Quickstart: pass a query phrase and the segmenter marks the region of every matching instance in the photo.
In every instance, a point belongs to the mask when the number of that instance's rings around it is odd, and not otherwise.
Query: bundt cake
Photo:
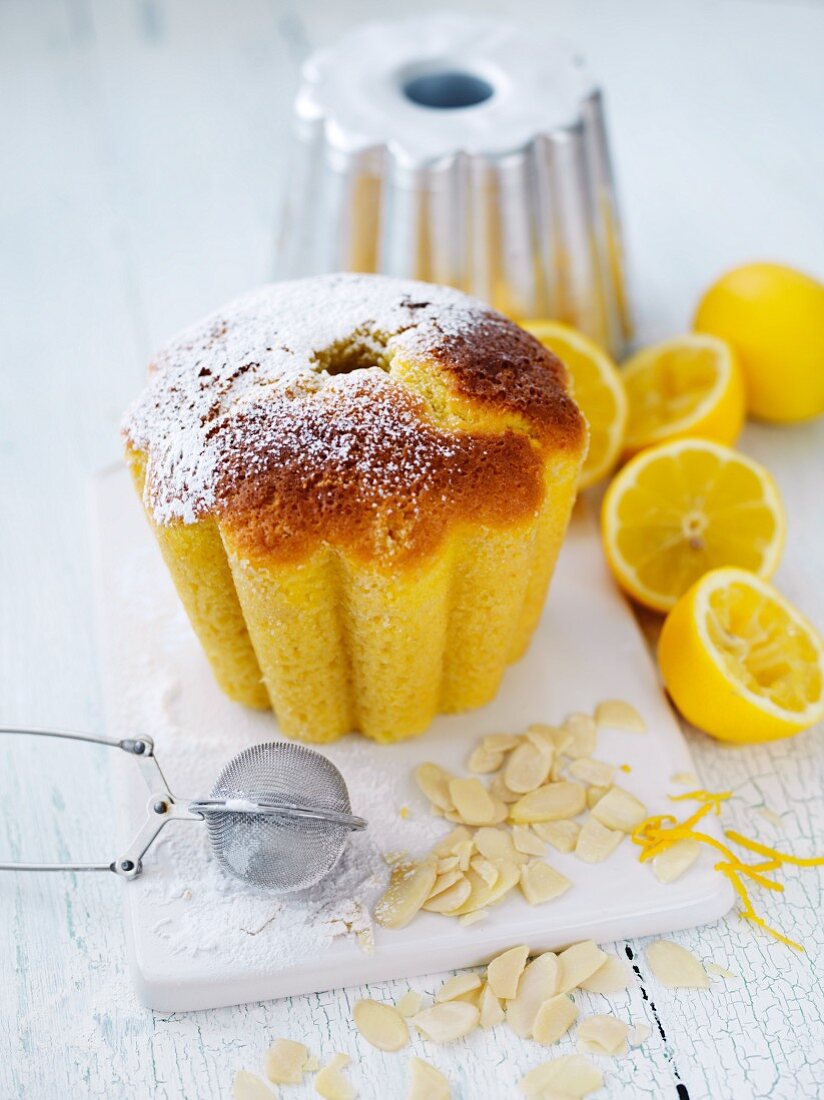
[[[453,289],[374,275],[341,274],[270,285],[234,302],[169,342],[153,360],[148,387],[124,418],[126,455],[165,560],[219,685],[233,699],[253,707],[272,707],[286,736],[322,743],[354,730],[386,743],[420,733],[436,714],[480,706],[494,697],[507,664],[523,654],[536,624],[573,503],[587,440],[586,424],[568,391],[565,369],[538,341],[498,313]]]

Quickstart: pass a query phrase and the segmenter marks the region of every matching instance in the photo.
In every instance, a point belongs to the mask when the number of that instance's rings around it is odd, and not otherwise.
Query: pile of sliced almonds
[[[628,702],[610,700],[598,704],[594,715],[571,713],[560,727],[534,723],[522,734],[494,734],[483,737],[469,755],[467,766],[472,775],[460,778],[431,761],[418,766],[413,776],[434,812],[457,826],[420,861],[395,860],[388,889],[375,907],[375,920],[387,928],[404,928],[421,909],[475,923],[517,886],[529,905],[545,904],[561,896],[572,884],[544,858],[547,844],[562,853],[573,853],[583,862],[594,864],[604,861],[647,816],[645,804],[614,781],[615,766],[594,758],[599,725],[643,733],[646,724]],[[692,863],[693,851],[681,850],[653,867],[661,881],[672,881]]]
[[[606,953],[592,941],[582,941],[558,953],[547,951],[532,957],[526,944],[511,947],[490,961],[483,972],[465,970],[448,979],[435,994],[433,1004],[423,1007],[421,994],[410,990],[394,1005],[365,998],[353,1006],[353,1021],[363,1040],[382,1052],[398,1052],[410,1043],[409,1023],[426,1039],[441,1044],[456,1041],[479,1027],[486,1030],[505,1022],[516,1035],[548,1047],[557,1043],[579,1020],[579,1011],[570,994],[579,989],[607,994],[625,991],[632,980],[630,968],[617,957]],[[521,1078],[520,1089],[527,1097],[584,1097],[603,1086],[603,1074],[581,1055],[618,1056],[645,1041],[651,1030],[643,1021],[632,1028],[624,1021],[609,1013],[587,1016],[579,1021],[575,1037],[580,1054],[568,1055],[543,1062]],[[354,1100],[357,1094],[344,1072],[351,1058],[338,1052],[321,1069],[305,1045],[288,1039],[277,1039],[267,1053],[266,1076],[274,1085],[301,1084],[306,1073],[315,1071],[314,1090],[325,1100]],[[705,988],[710,982],[702,965],[689,951],[670,941],[660,940],[647,947],[647,957],[654,974],[667,985]],[[452,1091],[445,1075],[425,1061],[414,1056],[410,1061],[407,1100],[449,1100]],[[234,1100],[265,1100],[273,1095],[259,1077],[241,1070],[235,1077]]]
[[[514,946],[490,961],[484,974],[466,970],[447,980],[435,994],[434,1003],[422,1009],[419,995],[409,993],[395,1006],[368,1000],[356,1002],[353,1012],[355,1024],[364,1039],[380,1051],[400,1050],[409,1040],[407,1021],[428,1040],[444,1044],[466,1036],[478,1026],[487,1029],[505,1021],[520,1038],[531,1038],[543,1045],[553,1045],[567,1032],[579,1014],[569,994],[578,988],[607,993],[622,992],[631,982],[631,971],[617,957],[608,955],[592,941],[583,941],[559,953],[544,952],[531,959],[528,945]],[[599,1053],[624,1053],[628,1027],[613,1017],[593,1017],[579,1040],[599,1044]]]
[[[577,1021],[580,1012],[569,994],[578,988],[608,993],[625,991],[632,978],[628,965],[605,953],[593,941],[583,941],[559,953],[544,952],[531,959],[527,945],[514,946],[490,961],[484,974],[465,970],[447,980],[434,996],[434,1003],[422,1009],[419,995],[409,992],[394,1006],[367,1000],[355,1003],[353,1016],[361,1036],[379,1051],[400,1050],[409,1040],[407,1020],[424,1038],[437,1043],[450,1043],[467,1035],[477,1027],[488,1029],[504,1022],[519,1036],[549,1047],[559,1041]],[[527,1096],[544,1096],[547,1090],[569,1097],[582,1097],[602,1085],[602,1074],[578,1055],[547,1062],[531,1071],[520,1084]],[[630,1026],[611,1014],[586,1017],[579,1024],[576,1037],[580,1051],[615,1056],[627,1053]],[[440,1073],[425,1063],[412,1064],[410,1100],[449,1099],[449,1085]],[[634,1034],[636,1043],[644,1038],[643,1025]]]

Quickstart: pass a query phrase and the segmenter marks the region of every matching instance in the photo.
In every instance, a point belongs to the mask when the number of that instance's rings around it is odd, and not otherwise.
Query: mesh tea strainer
[[[288,742],[270,742],[251,746],[232,758],[220,773],[207,799],[178,799],[170,791],[154,753],[153,741],[148,737],[119,740],[66,731],[2,728],[0,733],[55,737],[116,747],[136,759],[149,788],[148,817],[122,855],[110,863],[0,863],[0,870],[109,870],[129,880],[141,874],[143,857],[169,820],[205,821],[216,858],[227,871],[249,884],[282,893],[300,890],[314,885],[333,869],[344,849],[349,832],[366,828],[365,820],[352,814],[346,783],[337,768],[321,754],[304,745]]]

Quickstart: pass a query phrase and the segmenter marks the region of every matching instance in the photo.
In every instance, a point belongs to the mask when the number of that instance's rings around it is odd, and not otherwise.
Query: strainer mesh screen
[[[228,810],[206,814],[207,826],[215,855],[226,870],[249,883],[279,892],[286,892],[304,889],[316,883],[333,868],[342,853],[350,830],[344,825],[292,816],[286,811],[275,816],[256,816]],[[346,785],[337,768],[322,755],[300,744],[275,742],[251,746],[232,759],[221,772],[211,792],[211,798],[255,800],[277,798],[305,807],[349,814],[351,809]]]

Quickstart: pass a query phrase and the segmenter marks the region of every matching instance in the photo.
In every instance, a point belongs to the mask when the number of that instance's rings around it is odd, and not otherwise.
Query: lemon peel
[[[731,797],[731,792],[710,792],[702,789],[677,796],[670,796],[674,802],[689,798],[700,801],[701,805],[692,815],[680,822],[671,814],[654,815],[639,824],[631,834],[632,841],[642,848],[638,859],[645,863],[670,847],[677,841],[687,839],[698,841],[720,852],[725,858],[714,865],[716,871],[725,875],[742,902],[741,917],[756,925],[779,941],[799,952],[804,952],[805,948],[768,924],[755,910],[745,879],[754,885],[780,893],[784,891],[784,885],[767,875],[786,864],[801,867],[824,866],[824,857],[801,857],[786,853],[755,841],[734,830],[725,830],[725,837],[742,848],[764,858],[761,862],[745,863],[727,844],[708,834],[694,829],[698,822],[712,813],[719,814],[722,803]]]

